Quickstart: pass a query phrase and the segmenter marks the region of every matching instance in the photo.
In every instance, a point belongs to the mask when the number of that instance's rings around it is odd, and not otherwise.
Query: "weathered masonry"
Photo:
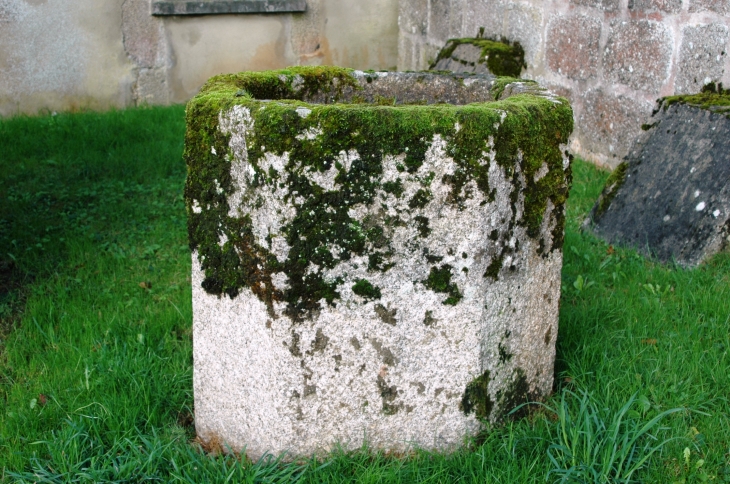
[[[257,458],[266,452],[294,456],[326,451],[336,444],[354,450],[366,442],[376,448],[401,452],[414,444],[429,449],[450,449],[480,428],[480,420],[497,421],[518,404],[544,396],[551,390],[557,330],[565,204],[570,181],[570,161],[563,148],[572,130],[572,111],[567,101],[551,95],[536,85],[506,78],[415,73],[360,72],[345,69],[317,67],[220,76],[211,79],[188,105],[185,155],[189,172],[186,189],[190,244],[193,251],[194,385],[197,435]]]
[[[610,242],[631,245],[647,255],[652,255],[663,261],[674,261],[685,266],[694,266],[720,251],[730,247],[730,90],[717,89],[713,83],[700,94],[668,97],[660,100],[650,121],[643,125],[644,132],[624,161],[614,170],[585,225]]]
[[[429,67],[448,40],[479,35],[493,39],[506,38],[524,47],[526,68],[520,76],[532,79],[556,93],[569,99],[574,110],[576,128],[571,140],[571,152],[598,164],[615,168],[628,153],[633,141],[641,133],[640,126],[651,113],[656,99],[664,96],[696,93],[708,82],[730,84],[730,0],[399,0],[398,70],[419,70]]]

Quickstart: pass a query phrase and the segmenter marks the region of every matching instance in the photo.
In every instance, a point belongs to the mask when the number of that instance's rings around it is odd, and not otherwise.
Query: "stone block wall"
[[[674,94],[695,93],[708,81],[730,84],[730,0],[400,0],[398,68],[403,69],[425,69],[449,38],[474,37],[482,30],[484,36],[519,41],[524,48],[527,67],[521,76],[535,80],[571,101],[577,121],[571,146],[575,153],[600,165],[615,167],[627,153],[633,140],[639,135],[641,125],[651,113],[657,98]]]
[[[101,109],[134,105],[185,102],[195,95],[206,80],[216,74],[254,70],[276,69],[294,65],[340,65],[362,69],[394,69],[397,61],[397,4],[390,0],[310,0],[263,2],[265,8],[290,5],[297,7],[280,9],[273,13],[154,16],[154,5],[164,4],[188,8],[185,1],[154,2],[150,0],[0,0],[0,116],[57,110]],[[218,5],[214,10],[242,11],[246,4],[257,6],[260,2],[238,0],[221,2],[196,2],[194,7]]]

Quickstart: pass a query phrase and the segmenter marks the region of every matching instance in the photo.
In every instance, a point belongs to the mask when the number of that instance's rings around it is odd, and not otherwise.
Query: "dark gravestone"
[[[611,243],[629,245],[662,261],[675,261],[684,266],[694,266],[730,245],[730,93],[718,94],[713,92],[698,95],[666,98],[660,101],[657,109],[630,153],[610,177],[585,226],[592,226],[595,233]]]

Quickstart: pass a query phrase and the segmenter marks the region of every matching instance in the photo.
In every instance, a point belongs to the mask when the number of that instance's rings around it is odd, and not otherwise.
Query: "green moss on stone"
[[[261,73],[249,72],[212,78],[186,108],[187,125],[184,156],[189,170],[185,189],[190,247],[196,250],[205,276],[203,287],[210,293],[235,297],[242,288],[249,288],[272,310],[274,300],[286,303],[286,314],[295,321],[320,308],[320,301],[335,305],[342,279],[327,280],[322,272],[355,255],[368,257],[368,270],[386,270],[393,265],[387,239],[379,241],[376,226],[396,226],[404,222],[383,215],[382,220],[362,225],[350,217],[348,210],[358,204],[371,205],[378,190],[386,190],[398,197],[404,192],[401,185],[380,182],[385,156],[403,156],[403,162],[397,169],[413,173],[421,166],[435,133],[447,141],[447,152],[456,164],[454,178],[445,181],[453,186],[451,203],[459,206],[464,185],[471,179],[490,201],[494,196],[482,154],[494,149],[497,163],[515,178],[517,163],[526,182],[524,219],[509,222],[526,226],[529,235],[537,235],[549,199],[558,208],[558,230],[563,231],[562,208],[568,192],[559,145],[566,142],[573,128],[572,110],[566,100],[557,103],[529,94],[513,96],[502,101],[461,106],[439,105],[304,104],[299,100],[320,92],[327,93],[328,102],[340,100],[345,89],[357,89],[357,82],[346,68],[305,67]],[[228,197],[236,190],[231,175],[230,137],[218,129],[219,115],[238,104],[248,109],[256,127],[247,137],[248,161],[255,171],[253,184],[285,184],[288,191],[302,200],[292,221],[281,230],[290,248],[287,260],[278,261],[269,248],[256,243],[250,217],[229,217]],[[337,169],[335,190],[327,191],[310,183],[303,173],[304,169],[320,171]],[[285,180],[272,171],[260,170],[260,161],[265,153],[289,154]],[[346,171],[336,160],[340,153],[355,150],[359,156]],[[271,283],[271,275],[278,272],[286,274],[290,287],[280,290]],[[430,196],[428,176],[421,194],[410,201],[417,207]],[[460,296],[454,286],[449,292],[448,304],[456,304]],[[301,133],[320,128],[323,134],[309,140]],[[419,234],[427,236],[427,223],[416,220]],[[549,173],[535,182],[535,175],[545,163]],[[305,118],[296,113],[301,106],[311,111]],[[494,148],[487,146],[488,139],[494,139]],[[252,96],[235,95],[243,90]],[[332,254],[333,244],[341,250]]]
[[[483,276],[488,277],[494,280],[498,280],[499,274],[503,264],[504,254],[500,252],[500,255],[496,257],[491,261],[486,270]]]
[[[436,60],[431,64],[430,68],[433,69],[440,60],[451,57],[453,53],[459,45],[466,44],[475,45],[481,49],[481,54],[478,63],[486,63],[487,67],[491,73],[497,76],[502,76],[519,77],[522,70],[526,65],[524,58],[524,50],[519,42],[511,43],[505,40],[494,40],[479,38],[460,38],[448,40],[444,48],[440,51]]]
[[[432,267],[430,271],[429,275],[425,281],[423,281],[424,285],[435,292],[445,293],[449,295],[447,299],[443,301],[443,304],[450,305],[456,305],[463,296],[459,291],[457,285],[451,282],[452,274],[452,266],[448,264],[445,264],[439,267]]]
[[[403,193],[404,188],[400,179],[383,183],[383,189],[385,192],[393,194],[396,198],[400,198]]]
[[[513,355],[507,350],[506,346],[505,346],[500,342],[498,345],[498,347],[499,363],[504,364],[510,361]]]
[[[381,291],[378,287],[373,285],[365,279],[358,279],[352,287],[353,292],[358,295],[368,300],[381,299]]]
[[[382,400],[382,412],[386,415],[392,415],[401,410],[401,404],[395,404],[394,402],[398,395],[398,391],[396,385],[389,386],[382,376],[378,376],[376,381]]]
[[[712,83],[705,85],[700,93],[691,95],[678,95],[665,97],[659,100],[659,105],[665,110],[670,106],[674,104],[685,104],[712,111],[712,112],[725,115],[730,119],[730,89],[723,89],[722,83],[716,85]]]
[[[518,407],[532,400],[530,397],[529,386],[524,370],[518,367],[515,371],[509,384],[503,389],[497,392],[496,396],[502,415],[506,415]],[[527,412],[527,407],[523,406],[520,411],[512,414],[513,419],[518,417]]]
[[[426,217],[420,215],[413,218],[416,224],[417,230],[420,236],[425,238],[431,233],[431,229],[429,226],[429,219]]]
[[[466,415],[473,413],[479,418],[484,419],[488,419],[494,406],[494,402],[492,401],[488,391],[488,387],[490,382],[490,372],[486,369],[483,374],[472,380],[466,387],[459,406],[460,410]]]
[[[493,81],[490,93],[495,100],[499,100],[507,85],[516,82],[521,82],[521,80],[517,78],[513,77],[498,77]]]
[[[409,208],[413,209],[425,207],[432,198],[429,190],[419,189],[414,195],[408,203]]]
[[[622,162],[617,166],[609,176],[606,182],[603,190],[593,210],[592,217],[595,221],[601,218],[608,208],[615,197],[618,191],[623,185],[627,176],[628,165],[626,162]]]

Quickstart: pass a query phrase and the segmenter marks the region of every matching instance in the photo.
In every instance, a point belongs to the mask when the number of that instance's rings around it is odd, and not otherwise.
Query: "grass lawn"
[[[721,254],[694,271],[652,262],[631,251],[613,247],[577,229],[609,175],[581,161],[574,162],[574,184],[568,205],[555,394],[525,418],[496,427],[449,456],[415,450],[407,456],[388,456],[364,450],[286,464],[272,458],[253,462],[231,456],[209,456],[193,441],[190,261],[182,189],[186,172],[181,158],[184,127],[182,106],[0,120],[0,481],[57,482],[141,481],[232,482],[481,482],[656,482],[730,482],[730,254]]]

